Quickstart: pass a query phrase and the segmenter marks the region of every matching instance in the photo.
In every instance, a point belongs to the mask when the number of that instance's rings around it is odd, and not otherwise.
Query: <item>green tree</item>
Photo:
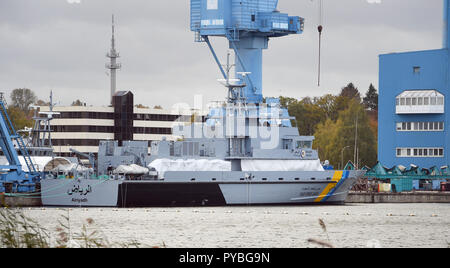
[[[326,116],[327,119],[331,119],[335,120],[336,118],[336,110],[337,108],[336,103],[337,97],[331,94],[327,94],[319,98],[315,98],[314,102],[322,111]]]
[[[13,125],[16,130],[21,130],[25,128],[26,127],[30,128],[33,127],[34,123],[33,119],[29,116],[23,111],[19,108],[14,106],[10,106],[7,108],[7,112]]]
[[[36,102],[37,98],[35,94],[32,90],[25,88],[21,88],[17,89],[14,89],[11,94],[11,97],[10,95],[12,101],[11,106],[16,107],[25,112],[25,114],[28,114],[30,105]]]
[[[340,113],[339,117],[343,122],[343,127],[339,134],[342,137],[344,146],[350,145],[354,155],[355,143],[355,138],[357,138],[358,160],[359,167],[366,165],[371,166],[375,165],[377,161],[377,140],[370,123],[369,117],[366,112],[365,107],[356,101],[352,101],[350,104],[348,109]],[[354,158],[348,158],[353,160]]]
[[[325,111],[323,110],[317,105],[309,98],[306,98],[300,101],[289,100],[288,110],[291,116],[296,118],[297,127],[299,128],[300,135],[312,136],[316,130],[317,125],[322,121],[326,120],[327,116]]]
[[[309,102],[309,100],[304,101],[300,102],[303,106],[304,108],[304,114],[300,116],[300,120],[296,119],[299,121],[299,125],[301,129],[300,131],[300,135],[313,136],[316,131],[317,125],[327,119],[327,116],[324,110],[323,110],[317,105],[312,102]]]
[[[316,131],[315,136],[314,148],[318,150],[319,156],[321,160],[329,160],[332,165],[338,167],[337,163],[339,163],[339,150],[336,148],[340,147],[339,131],[342,127],[342,121],[340,120],[334,121],[328,118],[326,121],[319,124]]]
[[[353,83],[349,83],[349,84],[341,89],[341,93],[337,96],[336,97],[334,101],[334,110],[332,114],[331,118],[336,121],[338,116],[340,112],[345,110],[349,108],[349,105],[352,99],[360,103],[361,101],[361,97],[360,93]]]
[[[293,104],[298,103],[298,100],[294,98],[280,96],[279,98],[280,100],[281,107],[285,108],[289,108],[289,105]]]
[[[378,102],[379,94],[377,93],[377,89],[372,85],[374,84],[370,84],[370,85],[365,97],[364,96],[363,102],[366,108],[372,111],[378,111]]]
[[[377,158],[377,143],[375,135],[368,116],[363,105],[359,103],[356,99],[350,101],[347,109],[340,112],[336,123],[329,119],[323,123],[319,124],[316,133],[315,148],[319,149],[319,155],[322,160],[329,160],[331,164],[336,167],[340,166],[341,161],[345,163],[349,160],[354,160],[355,156],[355,139],[357,139],[358,156],[360,167],[365,165],[372,166],[376,164]],[[356,128],[356,121],[358,125]]]

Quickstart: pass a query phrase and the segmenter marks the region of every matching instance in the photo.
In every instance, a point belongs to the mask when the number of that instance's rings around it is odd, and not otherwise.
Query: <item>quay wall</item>
[[[399,193],[379,193],[357,192],[351,192],[347,198],[346,203],[450,203],[450,192],[421,192]]]
[[[42,206],[42,202],[40,197],[31,198],[29,197],[12,196],[8,196],[2,193],[0,193],[0,207],[38,207]]]

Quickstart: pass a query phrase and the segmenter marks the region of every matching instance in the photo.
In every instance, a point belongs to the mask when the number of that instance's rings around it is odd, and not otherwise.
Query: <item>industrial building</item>
[[[178,137],[172,135],[172,128],[175,123],[191,122],[191,111],[181,112],[147,108],[138,108],[133,105],[133,93],[122,91],[115,94],[114,99],[114,106],[109,107],[77,106],[59,106],[53,107],[53,112],[58,114],[53,115],[53,119],[51,122],[51,136],[54,153],[59,156],[71,156],[71,148],[83,153],[97,153],[100,141],[105,140],[116,140],[120,142],[129,140],[144,141],[148,141],[149,145],[153,141],[158,141],[164,138],[168,140],[176,140]],[[41,107],[41,112],[49,112],[51,107]],[[119,105],[120,102],[124,102],[128,105]],[[196,120],[202,120],[200,117]]]
[[[449,129],[450,123],[449,116],[450,112],[447,103],[450,87],[450,76],[449,47],[450,41],[449,0],[444,0],[444,21],[443,48],[439,49],[380,55],[380,65],[379,86],[380,90],[379,105],[379,144],[378,148],[379,160],[383,165],[390,167],[397,165],[409,166],[412,164],[423,167],[430,167],[435,166],[440,167],[449,165],[450,145]]]

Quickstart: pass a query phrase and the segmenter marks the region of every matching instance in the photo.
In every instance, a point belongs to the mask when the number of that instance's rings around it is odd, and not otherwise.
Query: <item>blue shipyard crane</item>
[[[302,34],[304,27],[304,19],[300,17],[281,13],[277,10],[278,0],[191,0],[191,30],[196,33],[196,41],[207,43],[225,79],[229,81],[229,77],[223,68],[214,50],[209,38],[212,37],[225,37],[229,42],[230,49],[233,49],[236,57],[236,78],[240,78],[244,82],[238,90],[239,94],[244,94],[243,102],[248,103],[263,103],[262,67],[263,61],[263,50],[268,48],[268,43],[270,38],[280,37],[295,34]]]
[[[25,144],[21,136],[18,135],[7,112],[3,99],[0,99],[0,147],[8,162],[8,165],[0,165],[0,192],[6,191],[6,185],[9,184],[16,187],[15,188],[14,192],[18,192],[34,190],[35,183],[39,181],[41,174],[36,169]],[[28,168],[28,172],[23,171],[23,164],[20,162],[19,155],[14,144],[16,144],[22,156],[26,166]]]

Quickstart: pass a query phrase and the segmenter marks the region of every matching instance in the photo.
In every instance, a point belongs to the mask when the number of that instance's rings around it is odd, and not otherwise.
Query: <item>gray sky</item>
[[[0,90],[9,95],[14,88],[26,87],[35,91],[39,98],[47,100],[51,88],[59,105],[70,105],[73,100],[80,99],[90,105],[107,105],[109,101],[109,78],[106,74],[105,64],[108,60],[105,56],[110,47],[111,25],[111,13],[116,14],[117,34],[117,46],[121,56],[122,69],[118,74],[118,90],[133,90],[136,102],[149,106],[161,105],[169,109],[174,103],[185,102],[193,104],[196,93],[203,95],[205,101],[223,100],[226,94],[225,89],[217,83],[220,73],[206,45],[194,42],[194,35],[189,29],[189,0],[0,0]],[[371,82],[378,87],[378,55],[385,53],[442,48],[442,0],[383,0],[377,4],[372,0],[324,0],[325,10],[324,18],[322,87],[317,88],[318,3],[310,0],[279,0],[278,8],[281,12],[306,18],[305,34],[273,39],[264,55],[264,96],[288,96],[298,98],[309,96],[320,96],[327,93],[336,94],[349,82],[353,82],[364,94]],[[226,54],[226,43],[224,39],[214,39],[214,43],[220,57],[224,59]]]

